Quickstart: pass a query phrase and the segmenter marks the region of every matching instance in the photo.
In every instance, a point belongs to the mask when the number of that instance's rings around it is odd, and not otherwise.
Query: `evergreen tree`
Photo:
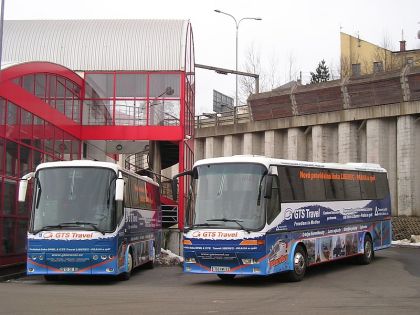
[[[330,79],[330,75],[329,70],[325,63],[325,60],[322,60],[318,65],[318,66],[315,73],[313,72],[309,73],[311,74],[311,84],[314,83],[326,82],[327,81]]]

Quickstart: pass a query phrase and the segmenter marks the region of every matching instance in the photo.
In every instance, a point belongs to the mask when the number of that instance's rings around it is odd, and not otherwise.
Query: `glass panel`
[[[0,175],[1,177],[4,173],[4,156],[5,158],[4,151],[4,147],[5,139],[4,141],[1,137],[0,140]],[[0,194],[0,200],[1,198],[1,192]],[[1,187],[1,183],[0,181],[0,185]],[[0,208],[1,210],[1,205]]]
[[[18,215],[25,215],[29,216],[31,210],[32,192],[32,185],[33,181],[29,181],[28,184],[27,193],[25,202],[18,202]]]
[[[164,125],[167,126],[171,126],[180,125],[180,101],[170,100],[166,100],[162,103],[164,114]]]
[[[115,123],[117,125],[146,125],[146,117],[147,117],[145,101],[123,100],[116,100],[116,109],[115,116],[116,114]]]
[[[262,165],[247,163],[229,163],[225,164],[218,164],[198,166],[198,178],[195,182],[195,186],[196,192],[194,224],[200,224],[212,226],[216,228],[260,229],[264,224],[265,220],[265,203],[267,199],[263,198],[267,169]]]
[[[53,147],[54,149],[54,126],[50,124],[47,122],[45,122],[45,134],[44,151],[48,153],[53,154],[54,152]]]
[[[86,74],[85,81],[86,86],[85,87],[85,98],[112,98],[114,94],[114,74]]]
[[[64,99],[57,99],[56,102],[56,106],[55,104],[56,110],[57,110],[61,113],[65,114],[64,113]]]
[[[33,75],[27,75],[23,77],[23,88],[32,94],[34,94],[34,84],[35,76]]]
[[[29,145],[31,144],[31,142],[33,134],[33,124],[32,119],[33,121],[33,115],[29,112],[23,109],[21,109],[21,120],[20,137],[21,141]]]
[[[17,182],[13,180],[8,179],[4,179],[4,203],[3,214],[8,215],[13,214],[15,213],[17,198],[16,199],[17,186]]]
[[[64,134],[62,130],[56,127],[55,130],[55,134],[54,153],[55,157],[59,158],[57,159],[62,159],[64,154],[65,148],[64,141],[63,143],[64,135]]]
[[[59,99],[63,100],[65,96],[65,79],[61,77],[57,77],[57,86],[56,95],[57,99]]]
[[[7,120],[6,133],[6,137],[10,139],[18,139],[19,137],[19,126],[18,121],[19,121],[18,117],[19,113],[19,109],[17,106],[10,102],[8,102],[7,109]]]
[[[73,106],[72,111],[73,109],[72,119],[77,122],[80,122],[80,101],[76,99],[74,99]]]
[[[14,142],[8,141],[7,140],[6,147],[6,175],[13,176],[17,177],[18,176],[17,171],[18,173],[18,144]]]
[[[152,98],[167,97],[172,98],[176,98],[180,96],[180,74],[156,74],[154,75],[150,75],[150,90],[149,97]]]
[[[84,121],[87,121],[87,125],[112,125],[112,113],[113,115],[112,100],[111,102],[99,100],[87,100],[83,103],[85,104],[84,111]]]
[[[34,116],[33,135],[34,141],[33,139],[32,145],[36,148],[42,150],[44,149],[44,140],[45,136],[44,125],[44,120],[36,116]]]
[[[26,245],[27,233],[26,235],[28,225],[28,221],[26,220],[19,220],[17,223],[16,239],[15,250],[16,253],[25,253],[26,251]]]
[[[43,158],[43,154],[41,152],[34,150],[33,153],[33,167],[34,169],[41,163]]]
[[[20,176],[18,177],[21,177],[26,174],[30,172],[32,168],[32,159],[31,154],[32,150],[26,146],[20,145]]]
[[[385,173],[376,173],[376,187],[377,197],[378,199],[382,199],[388,197],[390,193],[389,191],[387,174]]]
[[[79,154],[80,142],[77,140],[73,140],[72,143],[72,159],[74,160],[79,159],[81,158]]]
[[[5,118],[6,102],[7,101],[2,98],[0,98],[0,136],[4,136],[5,134],[6,127],[5,124]]]
[[[37,74],[35,77],[35,95],[40,98],[43,99],[45,99],[46,91],[45,86],[46,88],[46,75],[44,74]]]
[[[9,254],[14,252],[14,227],[15,223],[13,219],[11,219],[5,218],[3,222],[3,239],[2,250],[3,254]]]
[[[54,109],[55,105],[56,92],[57,86],[56,87],[57,82],[57,77],[54,75],[48,75],[47,77],[48,87],[49,87],[47,95],[47,103],[49,103]]]
[[[84,167],[78,168],[62,167],[64,168],[51,168],[43,169],[38,172],[39,185],[37,188],[37,206],[34,210],[34,230],[38,230],[48,226],[60,224],[71,224],[73,228],[94,230],[95,226],[101,230],[105,231],[109,231],[113,229],[113,218],[115,202],[113,202],[115,189],[115,172],[109,169]],[[86,222],[89,224],[81,224],[76,222]]]
[[[147,97],[147,75],[141,74],[116,74],[116,97]]]

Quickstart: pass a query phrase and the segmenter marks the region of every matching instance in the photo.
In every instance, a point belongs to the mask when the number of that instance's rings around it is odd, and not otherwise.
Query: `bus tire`
[[[154,246],[155,246],[153,242],[153,256],[152,260],[150,260],[143,265],[145,269],[153,269],[155,264],[156,256],[156,250]]]
[[[223,281],[227,282],[232,281],[235,277],[237,275],[233,274],[217,274],[218,277]]]
[[[294,251],[292,264],[293,262],[293,270],[289,271],[288,277],[289,276],[289,281],[296,282],[301,281],[304,277],[307,267],[307,256],[306,252],[302,246],[298,245]]]
[[[133,267],[133,260],[131,250],[128,251],[127,264],[127,271],[121,274],[120,276],[120,280],[125,281],[129,280],[130,279]]]
[[[359,264],[366,265],[371,263],[373,259],[374,255],[374,249],[372,239],[370,235],[368,234],[366,234],[364,240],[363,254],[358,257],[358,260]]]

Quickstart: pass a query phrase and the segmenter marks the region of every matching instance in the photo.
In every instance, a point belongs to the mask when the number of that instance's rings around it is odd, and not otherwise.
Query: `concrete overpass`
[[[195,150],[195,159],[242,154],[256,154],[279,158],[326,162],[362,162],[379,163],[388,170],[393,208],[393,216],[420,216],[420,168],[420,119],[420,68],[406,67],[399,71],[334,81],[316,85],[294,86],[287,90],[280,90],[251,95],[246,108],[229,116],[196,119]]]

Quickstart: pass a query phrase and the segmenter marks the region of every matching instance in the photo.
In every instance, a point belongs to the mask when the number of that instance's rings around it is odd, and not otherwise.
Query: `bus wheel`
[[[128,252],[127,263],[127,271],[121,274],[120,279],[124,281],[129,280],[130,278],[133,267],[133,260],[132,256],[131,251]]]
[[[143,265],[145,269],[153,269],[154,267],[156,255],[156,251],[154,247],[154,243],[153,246],[153,256],[152,260],[151,260],[147,262]]]
[[[364,250],[363,254],[358,257],[358,262],[361,264],[365,265],[370,264],[373,259],[374,255],[374,251],[372,239],[371,239],[370,235],[365,235],[364,244]]]
[[[289,280],[295,282],[301,281],[304,277],[307,267],[307,260],[306,253],[304,249],[301,245],[298,245],[295,250],[293,257],[293,268],[294,269],[289,272]]]
[[[228,282],[228,281],[232,281],[235,277],[237,275],[233,274],[217,274],[218,277],[222,280]]]

